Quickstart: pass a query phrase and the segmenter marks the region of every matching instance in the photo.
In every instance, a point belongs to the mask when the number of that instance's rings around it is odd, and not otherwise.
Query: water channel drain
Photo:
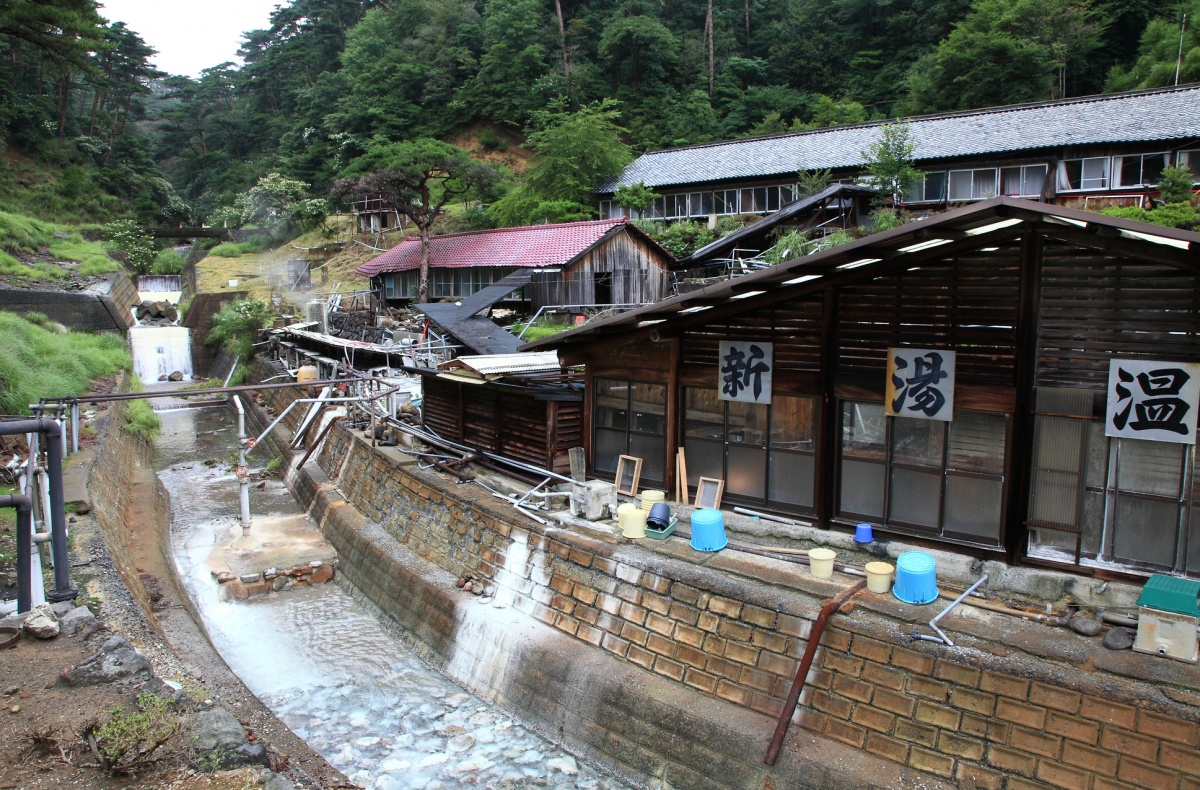
[[[179,574],[220,654],[239,677],[289,727],[353,781],[369,790],[541,787],[588,790],[623,790],[627,787],[575,759],[497,709],[476,698],[429,667],[342,588],[331,584],[257,597],[244,602],[220,601],[212,574],[214,549],[231,529],[237,529],[238,495],[234,476],[226,460],[236,446],[232,409],[186,409],[162,413],[163,433],[156,445],[155,466],[172,497],[172,551]],[[283,519],[301,513],[281,482],[274,481],[254,491],[253,512]],[[202,461],[213,458],[222,461],[209,467]]]

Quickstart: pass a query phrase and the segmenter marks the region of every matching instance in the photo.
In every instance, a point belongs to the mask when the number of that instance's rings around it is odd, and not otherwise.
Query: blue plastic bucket
[[[854,541],[858,543],[870,543],[874,541],[872,526],[868,523],[859,523],[856,527]]]
[[[709,552],[723,549],[728,543],[724,528],[723,515],[720,510],[709,508],[695,510],[691,517],[691,547],[698,551]]]
[[[930,603],[937,599],[939,592],[937,588],[935,559],[927,553],[911,550],[900,555],[896,560],[895,581],[891,592],[900,600],[910,604],[922,605]]]

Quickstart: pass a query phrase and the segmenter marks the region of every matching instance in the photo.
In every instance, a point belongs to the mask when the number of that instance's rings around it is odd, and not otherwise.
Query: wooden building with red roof
[[[669,269],[674,257],[628,220],[616,219],[495,229],[442,235],[431,237],[429,297],[434,300],[464,298],[523,268],[532,270],[529,298],[534,309],[552,306],[648,305],[669,295]],[[414,235],[358,268],[356,273],[371,278],[371,287],[385,305],[412,302],[418,289],[422,244]]]

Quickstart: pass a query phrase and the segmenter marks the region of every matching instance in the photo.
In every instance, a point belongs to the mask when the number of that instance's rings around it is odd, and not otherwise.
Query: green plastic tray
[[[654,529],[651,525],[647,525],[646,530],[647,537],[659,540],[663,540],[673,534],[678,524],[678,518],[674,518],[665,529],[661,530]]]

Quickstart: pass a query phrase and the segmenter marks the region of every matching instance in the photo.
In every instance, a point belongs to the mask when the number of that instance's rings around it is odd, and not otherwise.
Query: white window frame
[[[974,168],[951,170],[947,173],[946,194],[946,201],[954,203],[985,200],[998,194],[999,180],[999,173],[996,167],[989,168]],[[966,197],[959,197],[952,194],[955,174],[970,173],[970,195]],[[980,175],[990,173],[992,178],[992,187],[990,194],[976,195],[976,182]]]
[[[910,184],[904,196],[903,202],[907,204],[928,203],[940,203],[946,201],[946,193],[948,186],[948,171],[929,171],[922,172],[919,178],[919,186],[916,180]],[[929,196],[928,183],[929,176],[942,176],[941,194],[933,197]],[[919,187],[920,193],[920,197],[912,197]]]
[[[1077,192],[1102,191],[1110,189],[1112,158],[1105,156],[1103,157],[1088,157],[1063,160],[1059,162],[1056,181],[1059,192]],[[1099,185],[1088,185],[1089,181],[1093,182],[1098,180],[1094,177],[1090,178],[1085,177],[1084,170],[1086,163],[1091,161],[1101,161],[1105,162],[1103,183]],[[1077,188],[1070,185],[1066,172],[1066,166],[1073,162],[1080,162],[1080,184]]]
[[[1043,186],[1049,171],[1049,165],[1045,163],[1016,165],[1000,168],[998,184],[999,194],[1010,197],[1037,198],[1042,195],[1042,186],[1033,192],[1027,192],[1023,189],[1021,193],[1010,194],[1004,191],[1004,178],[1005,171],[1020,170],[1020,181],[1023,187],[1028,181],[1027,170],[1040,170],[1040,177],[1039,181]]]
[[[1114,156],[1112,160],[1112,179],[1113,187],[1118,189],[1133,188],[1144,188],[1156,186],[1158,182],[1149,183],[1145,182],[1145,158],[1150,157],[1161,157],[1164,168],[1170,164],[1170,154],[1166,152],[1155,152],[1153,153],[1124,155],[1120,156]],[[1127,183],[1122,181],[1123,161],[1136,158],[1139,162],[1139,174],[1137,182]]]

